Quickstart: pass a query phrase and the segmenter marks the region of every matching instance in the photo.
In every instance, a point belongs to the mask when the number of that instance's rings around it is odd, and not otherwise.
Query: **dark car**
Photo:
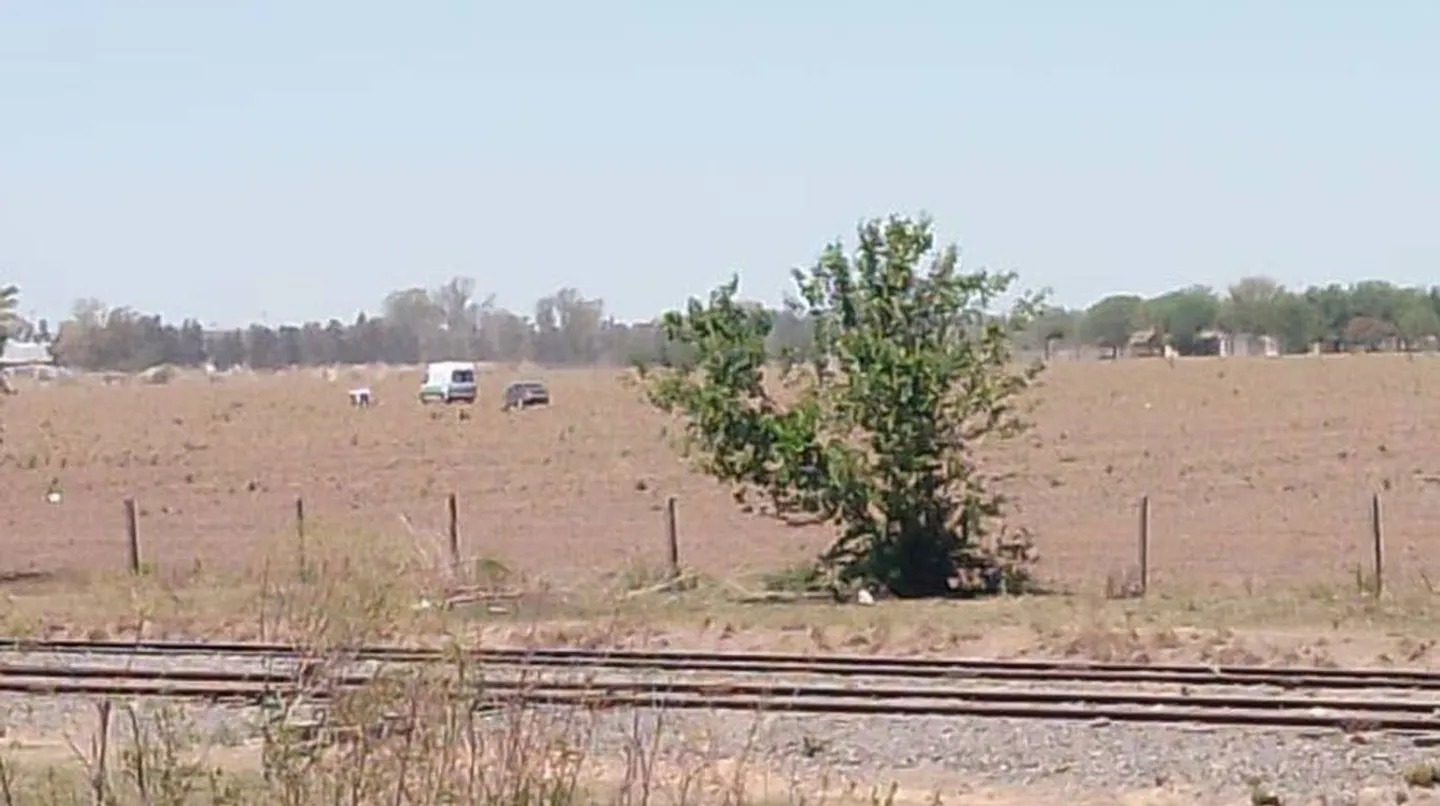
[[[550,393],[543,383],[536,381],[518,381],[510,384],[505,391],[504,410],[515,408],[523,409],[536,405],[550,405]]]

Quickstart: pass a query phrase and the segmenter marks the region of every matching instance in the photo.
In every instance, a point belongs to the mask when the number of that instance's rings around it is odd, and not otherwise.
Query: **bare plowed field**
[[[794,530],[739,512],[724,489],[686,470],[665,441],[662,418],[647,410],[614,369],[545,372],[556,402],[552,408],[505,415],[497,406],[505,372],[485,376],[482,402],[476,406],[422,407],[414,399],[419,373],[393,373],[372,382],[380,403],[367,411],[347,406],[347,379],[329,383],[317,372],[123,386],[84,384],[29,389],[0,403],[5,442],[0,447],[0,574],[28,570],[121,569],[126,559],[123,499],[137,498],[146,559],[164,568],[253,564],[264,542],[294,532],[294,499],[302,495],[313,527],[406,540],[444,530],[446,495],[457,494],[464,549],[564,583],[664,561],[664,500],[679,495],[683,561],[703,571],[730,573],[792,564],[824,544],[824,532]],[[1149,494],[1153,511],[1153,581],[1158,586],[1350,585],[1370,561],[1370,494],[1383,492],[1390,579],[1440,578],[1440,443],[1430,428],[1440,402],[1440,358],[1359,356],[1272,360],[1248,359],[1056,364],[1037,398],[1036,431],[991,456],[998,466],[1017,474],[1008,487],[1022,511],[1016,521],[1034,530],[1049,577],[1095,586],[1134,563],[1138,499]],[[59,504],[46,501],[52,485],[62,493]]]

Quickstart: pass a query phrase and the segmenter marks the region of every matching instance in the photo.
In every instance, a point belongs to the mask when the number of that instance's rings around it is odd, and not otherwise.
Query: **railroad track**
[[[367,645],[333,653],[348,659],[386,663],[437,663],[464,657],[470,662],[487,665],[515,665],[538,668],[587,668],[772,675],[779,674],[926,679],[1223,686],[1228,685],[1269,686],[1287,689],[1375,690],[1380,689],[1440,690],[1440,672],[1408,669],[1285,668],[1235,665],[1102,663],[1020,659],[926,658],[838,655],[812,656],[784,653],[695,652],[663,650],[592,650],[572,648],[497,648],[456,651],[398,646]],[[288,644],[241,642],[38,640],[0,638],[0,652],[72,655],[146,657],[220,656],[299,661],[314,655]]]
[[[1241,725],[1440,732],[1440,702],[1410,699],[1138,692],[1076,688],[1055,690],[806,683],[790,684],[603,678],[575,681],[510,675],[471,681],[476,708],[508,704],[748,710],[867,715],[916,715],[1101,720],[1124,722],[1187,722],[1216,725]],[[0,664],[0,691],[36,695],[148,696],[250,702],[302,690],[294,675],[273,672],[142,669],[101,666],[62,667],[22,664]],[[337,691],[358,688],[376,679],[372,675],[352,674],[303,688],[310,699],[326,699]]]
[[[1413,670],[1278,669],[1261,667],[1147,666],[1128,664],[1080,664],[1027,660],[874,658],[859,656],[810,657],[769,653],[700,653],[558,649],[486,649],[465,653],[481,664],[469,677],[477,707],[508,704],[681,709],[732,709],[866,715],[910,715],[1098,720],[1440,733],[1440,701],[1380,693],[1384,689],[1424,691],[1440,688],[1440,674]],[[307,683],[300,671],[169,669],[146,669],[114,665],[119,658],[226,657],[304,662],[309,656],[288,645],[240,643],[49,641],[0,640],[0,654],[88,656],[83,665],[67,659],[64,665],[0,661],[0,692],[36,695],[160,696],[250,702],[303,690],[312,700],[372,683],[375,673],[344,672]],[[399,664],[434,663],[455,655],[441,650],[373,646],[354,648],[345,658]],[[1218,693],[1191,689],[1273,686],[1310,693]],[[1156,692],[1096,685],[1117,683],[1181,685],[1180,692]],[[675,673],[723,673],[723,682],[680,679]],[[1342,689],[1370,689],[1371,697],[1335,696]],[[590,671],[594,677],[575,681],[556,674]],[[880,678],[927,678],[925,685],[905,684]],[[1026,685],[1006,688],[974,684],[999,681]],[[665,679],[636,679],[637,674],[672,673]],[[1041,683],[1066,682],[1066,688],[1034,688]],[[774,682],[782,674],[806,678],[792,682]],[[769,680],[746,681],[746,674],[768,675]]]

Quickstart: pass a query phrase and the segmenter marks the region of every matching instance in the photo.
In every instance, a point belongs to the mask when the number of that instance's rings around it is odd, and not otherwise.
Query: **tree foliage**
[[[529,315],[504,309],[492,296],[477,296],[475,280],[459,276],[434,289],[411,287],[385,296],[375,313],[362,313],[350,319],[216,329],[191,318],[173,322],[126,306],[113,307],[92,299],[81,299],[53,337],[48,321],[29,322],[15,313],[16,291],[9,289],[3,338],[52,342],[59,362],[81,369],[135,371],[159,364],[274,369],[290,366],[385,363],[406,365],[449,358],[507,362],[530,361],[551,366],[618,365],[682,353],[684,348],[666,340],[658,321],[619,322],[607,315],[604,303],[567,286],[536,302]],[[1134,333],[1157,325],[1170,343],[1183,350],[1192,333],[1210,328],[1275,337],[1281,350],[1301,353],[1317,343],[1324,349],[1415,349],[1440,345],[1440,288],[1406,288],[1379,281],[1291,290],[1266,277],[1245,277],[1219,294],[1202,288],[1183,289],[1147,299],[1131,294],[1110,295],[1083,311],[1049,306],[1015,334],[1017,348],[1039,354],[1054,346],[1094,345],[1119,351]],[[813,349],[812,327],[789,307],[769,310],[773,325],[765,342],[772,358],[789,349],[804,354]]]
[[[347,323],[336,319],[272,326],[257,323],[238,329],[208,329],[192,318],[175,323],[125,307],[113,308],[94,298],[78,300],[55,340],[55,353],[63,365],[84,369],[134,371],[161,364],[199,367],[208,363],[220,369],[242,366],[258,369],[345,364],[413,364],[429,360],[531,361],[549,366],[624,365],[657,357],[666,347],[657,321],[621,323],[606,315],[604,303],[567,286],[535,303],[533,318],[497,306],[494,296],[477,297],[473,279],[457,277],[434,289],[411,287],[387,294],[376,315],[362,313]],[[787,312],[780,312],[770,348],[805,347],[804,327]],[[12,331],[49,341],[46,323],[37,329]]]
[[[1126,345],[1132,333],[1141,327],[1144,301],[1139,295],[1111,295],[1092,305],[1084,314],[1080,328],[1082,338],[1105,348],[1114,350]]]
[[[1143,307],[1146,318],[1168,336],[1173,344],[1182,351],[1189,351],[1203,331],[1213,328],[1220,314],[1221,306],[1215,295],[1208,287],[1198,286],[1171,292],[1145,303]]]
[[[1202,285],[1183,288],[1146,298],[1132,294],[1112,294],[1081,311],[1050,310],[1045,316],[1060,322],[1067,313],[1077,322],[1064,339],[1071,343],[1087,343],[1110,351],[1125,347],[1131,335],[1155,327],[1182,355],[1198,346],[1197,334],[1209,330],[1274,338],[1280,351],[1303,352],[1318,343],[1325,350],[1412,349],[1440,345],[1440,288],[1407,288],[1374,279],[1349,285],[1332,284],[1294,291],[1265,276],[1247,276],[1220,293]],[[1032,329],[1022,336],[1021,345],[1026,350],[1043,350],[1054,328]]]
[[[684,357],[643,368],[648,401],[686,421],[686,451],[702,470],[733,487],[737,500],[793,524],[831,524],[839,535],[819,562],[835,587],[869,583],[906,597],[993,589],[1007,571],[1012,582],[1022,581],[1028,545],[1008,538],[1001,519],[1005,502],[976,461],[975,449],[982,440],[1012,436],[1024,427],[1015,402],[1037,377],[1039,366],[1015,366],[1011,336],[1028,325],[1040,300],[1025,294],[1005,318],[986,312],[1015,280],[1012,274],[961,271],[955,247],[936,250],[930,220],[893,217],[862,224],[855,253],[847,254],[838,242],[827,247],[812,268],[794,271],[797,296],[789,308],[810,332],[808,361],[789,356],[778,367],[766,362],[775,315],[737,300],[739,277],[662,319],[664,336],[684,349]]]

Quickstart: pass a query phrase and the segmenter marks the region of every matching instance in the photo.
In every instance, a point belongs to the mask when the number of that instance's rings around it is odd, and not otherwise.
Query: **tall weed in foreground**
[[[0,751],[0,806],[328,806],[332,804],[406,806],[579,806],[583,804],[643,805],[893,803],[893,791],[838,787],[787,776],[777,785],[763,781],[754,739],[725,758],[704,740],[667,730],[664,714],[633,713],[630,719],[605,719],[599,712],[576,707],[546,708],[487,703],[484,688],[458,663],[390,675],[362,688],[324,692],[323,687],[267,703],[250,739],[230,746],[200,731],[179,705],[150,709],[131,704],[102,705],[94,742],[73,742],[74,762],[36,766]]]
[[[0,747],[0,806],[459,806],[549,806],[674,804],[889,803],[892,794],[846,789],[826,794],[829,787],[788,775],[776,791],[757,791],[754,734],[740,751],[724,757],[711,741],[670,731],[664,713],[634,713],[628,721],[585,707],[519,707],[486,686],[486,671],[459,651],[447,652],[444,662],[389,668],[362,686],[341,685],[341,675],[353,671],[351,648],[415,631],[457,578],[454,570],[410,546],[362,538],[318,536],[307,542],[303,564],[276,557],[263,572],[256,616],[261,634],[298,644],[313,660],[296,672],[292,685],[247,711],[210,709],[202,714],[183,705],[100,700],[91,737],[72,741],[70,763],[28,761],[22,751]],[[521,678],[519,691],[534,685]]]

